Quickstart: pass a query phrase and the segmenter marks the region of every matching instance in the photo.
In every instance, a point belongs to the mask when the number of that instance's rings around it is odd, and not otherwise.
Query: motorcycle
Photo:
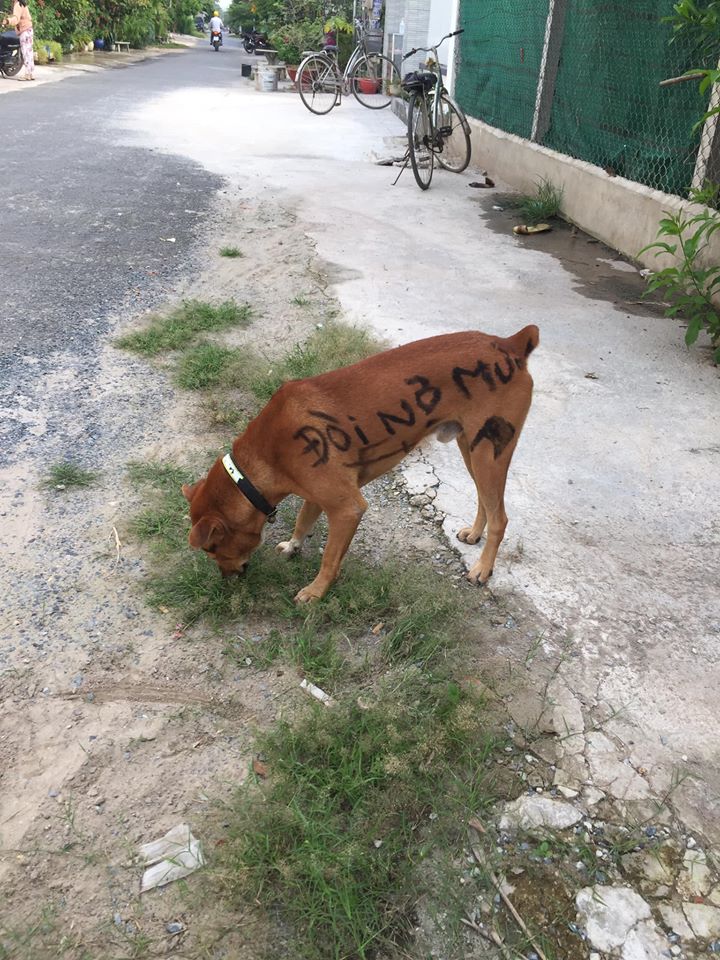
[[[17,34],[13,31],[9,31],[4,33],[0,34],[0,74],[8,78],[16,76],[22,68],[23,64],[20,47],[20,42]]]
[[[215,51],[218,52],[219,48],[222,44],[222,35],[220,31],[212,31],[211,43]]]
[[[258,50],[269,49],[269,42],[266,34],[260,32],[253,29],[242,33],[244,50],[249,54],[253,54]]]

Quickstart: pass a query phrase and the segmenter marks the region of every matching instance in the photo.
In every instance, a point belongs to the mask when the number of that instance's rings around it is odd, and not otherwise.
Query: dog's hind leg
[[[296,603],[305,603],[322,598],[337,577],[344,557],[367,507],[367,503],[359,491],[355,490],[333,504],[324,506],[328,519],[329,531],[319,573],[313,582],[299,591],[295,598]]]
[[[476,516],[472,526],[461,528],[457,534],[457,538],[462,542],[473,545],[477,543],[481,538],[486,525],[486,514],[482,499],[480,486],[475,476],[470,451],[470,444],[465,434],[461,432],[457,437],[457,443],[468,471],[476,486],[478,500]]]
[[[467,575],[467,579],[474,583],[484,584],[492,575],[497,553],[504,536],[508,520],[504,504],[504,493],[508,470],[515,444],[511,443],[496,459],[490,444],[482,444],[471,452],[471,459],[475,481],[487,519],[486,542],[479,560],[473,565]]]
[[[311,533],[322,511],[319,505],[305,500],[296,519],[295,526],[290,540],[278,543],[275,549],[279,553],[289,558],[295,555],[300,551],[305,540]]]

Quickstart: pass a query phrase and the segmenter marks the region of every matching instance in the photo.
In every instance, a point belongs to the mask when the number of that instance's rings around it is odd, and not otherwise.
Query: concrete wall
[[[656,258],[652,250],[638,257],[639,250],[656,239],[659,220],[667,213],[683,209],[692,213],[700,213],[704,208],[675,196],[666,194],[618,176],[610,177],[603,169],[469,118],[472,130],[472,162],[521,192],[533,193],[539,179],[544,178],[563,189],[563,214],[580,228],[626,255],[655,270],[668,264],[671,260],[665,255]],[[720,230],[714,236],[706,254],[706,263],[720,263]]]

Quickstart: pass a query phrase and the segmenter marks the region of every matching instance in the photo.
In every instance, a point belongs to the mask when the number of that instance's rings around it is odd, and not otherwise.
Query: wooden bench
[[[130,52],[130,43],[123,41],[113,41],[113,50],[116,52]]]

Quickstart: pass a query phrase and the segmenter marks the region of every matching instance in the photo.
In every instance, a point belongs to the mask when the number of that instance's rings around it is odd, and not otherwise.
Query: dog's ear
[[[192,528],[190,532],[189,539],[190,546],[195,549],[206,549],[211,546],[214,542],[219,542],[224,536],[226,532],[225,526],[218,517],[206,516],[200,519]]]
[[[188,502],[191,502],[194,495],[201,481],[199,481],[191,485],[183,484],[181,488],[182,493]]]

